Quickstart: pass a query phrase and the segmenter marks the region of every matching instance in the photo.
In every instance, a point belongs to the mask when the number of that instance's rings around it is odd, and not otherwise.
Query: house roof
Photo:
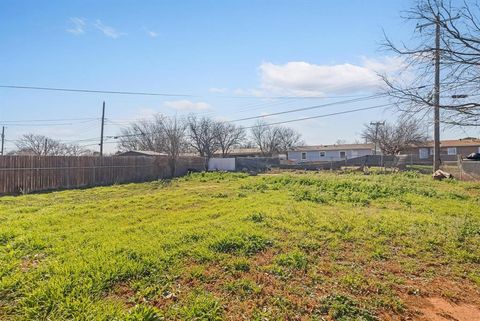
[[[252,154],[260,154],[261,152],[262,151],[258,148],[238,148],[234,149],[229,150],[229,154],[237,155]]]
[[[161,153],[153,151],[143,151],[135,150],[131,150],[129,151],[128,151],[117,154],[117,156],[123,156],[131,154],[136,154],[140,156],[164,156],[168,155],[165,153]]]
[[[443,140],[440,142],[440,146],[443,147],[461,147],[476,146],[480,146],[480,139],[474,138],[463,138],[465,139],[449,140]],[[433,141],[429,141],[424,144],[417,146],[418,147],[433,147]]]
[[[374,148],[374,144],[336,144],[332,145],[321,145],[303,146],[297,147],[291,150],[292,151],[299,151],[303,152],[310,151],[315,151],[348,150],[370,150]]]

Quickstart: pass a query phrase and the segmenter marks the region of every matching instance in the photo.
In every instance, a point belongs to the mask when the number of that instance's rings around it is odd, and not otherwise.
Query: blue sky
[[[51,87],[172,93],[185,94],[189,97],[129,96],[106,94],[85,94],[6,89],[0,89],[0,122],[7,123],[7,148],[13,148],[13,140],[20,135],[29,132],[45,134],[65,141],[98,137],[101,105],[104,99],[107,105],[107,135],[115,135],[129,120],[148,117],[157,112],[180,115],[194,113],[230,120],[341,100],[343,96],[372,94],[378,90],[376,72],[395,69],[399,62],[378,49],[384,30],[396,40],[409,40],[413,27],[400,20],[400,11],[408,8],[409,2],[404,0],[270,1],[109,1],[49,1],[1,0],[0,5],[0,84]],[[339,139],[350,141],[357,139],[365,122],[395,118],[394,110],[376,110],[368,111],[289,124],[302,133],[308,144],[333,143]],[[353,104],[332,106],[310,111],[266,118],[267,122],[272,122],[317,115],[380,104],[386,101],[376,100]],[[447,130],[443,132],[444,139],[469,135],[480,136],[478,131]],[[267,97],[286,96],[323,96],[340,98],[276,99]],[[46,122],[30,122],[26,120],[71,118],[80,120]],[[253,120],[238,123],[247,126],[253,124]],[[115,144],[108,144],[108,151],[114,151]],[[92,144],[96,141],[86,141],[81,144]]]

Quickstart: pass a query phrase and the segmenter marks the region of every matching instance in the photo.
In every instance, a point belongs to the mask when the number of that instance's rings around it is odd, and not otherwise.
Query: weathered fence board
[[[141,156],[111,156],[107,157],[85,156],[74,157],[70,156],[0,156],[0,195],[36,192],[41,191],[75,188],[133,182],[142,182],[172,176],[168,163],[168,158],[164,156],[149,157]],[[199,157],[180,157],[177,162],[175,177],[183,175],[190,170],[204,171],[204,159]]]

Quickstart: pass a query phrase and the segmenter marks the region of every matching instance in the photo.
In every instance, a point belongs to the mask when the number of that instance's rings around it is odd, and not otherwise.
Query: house
[[[262,155],[261,150],[258,148],[234,148],[230,150],[227,157],[257,157]],[[216,157],[221,157],[221,151],[219,150],[213,155]]]
[[[319,162],[336,161],[374,154],[374,144],[336,144],[334,145],[327,145],[305,146],[294,148],[293,150],[287,151],[287,159],[295,163],[308,162]]]
[[[165,153],[161,153],[153,151],[147,151],[129,150],[131,151],[122,152],[115,155],[118,156],[147,156],[151,157],[158,156],[167,156],[167,154]]]
[[[471,137],[461,139],[453,140],[442,140],[440,143],[440,157],[446,160],[457,160],[457,155],[466,156],[472,153],[476,152],[476,153],[480,152],[480,139]],[[414,156],[418,156],[419,159],[424,160],[431,160],[433,157],[433,141],[430,141],[418,146],[412,147],[405,151],[404,154],[408,154]]]

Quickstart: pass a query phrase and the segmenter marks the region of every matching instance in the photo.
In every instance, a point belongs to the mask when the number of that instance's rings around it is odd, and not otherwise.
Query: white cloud
[[[228,88],[223,88],[211,87],[213,88],[209,88],[209,92],[214,93],[227,93],[229,91]]]
[[[105,36],[115,39],[121,36],[123,36],[127,34],[118,31],[112,27],[103,24],[102,21],[97,19],[93,26],[102,32]]]
[[[194,102],[187,100],[179,100],[175,101],[168,101],[164,103],[165,106],[171,108],[178,110],[202,110],[211,109],[210,105],[204,102]]]
[[[268,62],[260,64],[261,88],[269,93],[293,95],[312,96],[328,94],[342,94],[366,91],[371,91],[379,88],[383,84],[378,74],[393,72],[397,71],[403,67],[403,62],[399,58],[385,57],[380,59],[371,59],[363,58],[362,64],[356,65],[348,63],[333,65],[320,65],[299,61],[295,61],[280,65]]]
[[[149,36],[154,38],[158,36],[158,33],[154,31],[148,30],[146,32]]]
[[[84,34],[85,32],[86,23],[85,19],[76,17],[73,17],[69,18],[69,20],[72,25],[72,27],[65,30],[68,32],[72,34],[77,35]]]

